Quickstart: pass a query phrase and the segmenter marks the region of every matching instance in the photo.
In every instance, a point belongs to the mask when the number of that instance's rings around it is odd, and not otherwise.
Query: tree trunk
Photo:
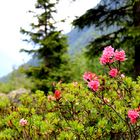
[[[135,46],[135,62],[134,66],[135,72],[135,77],[140,76],[140,42],[137,41],[137,37],[136,39]],[[138,26],[140,27],[140,0],[136,2],[135,1],[134,9],[133,7],[134,17],[134,23],[135,27],[139,27]],[[140,40],[139,38],[138,40]]]

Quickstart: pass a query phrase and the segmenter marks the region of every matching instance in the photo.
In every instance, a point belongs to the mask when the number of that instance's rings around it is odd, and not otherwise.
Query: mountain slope
[[[95,28],[95,26],[90,26],[92,27],[85,27],[85,28],[81,30],[77,28],[73,29],[72,31],[67,34],[69,47],[69,51],[70,55],[76,54],[75,53],[80,51],[84,48],[92,41],[98,37],[102,35],[104,35],[110,33],[115,30],[117,30],[117,27],[113,26],[108,28],[104,28],[103,30],[98,30],[100,29]]]
[[[85,27],[83,30],[79,30],[78,28],[75,28],[72,30],[67,34],[66,35],[68,40],[69,50],[69,54],[72,56],[78,52],[79,52],[89,44],[91,40],[92,40],[104,34],[106,34],[110,32],[115,30],[117,28],[115,27],[111,27],[107,29],[102,30],[98,30],[93,26],[89,27]],[[35,57],[34,57],[28,61],[25,65],[28,66],[37,66],[40,61]],[[11,74],[7,74],[9,75],[0,78],[0,82],[7,82]]]

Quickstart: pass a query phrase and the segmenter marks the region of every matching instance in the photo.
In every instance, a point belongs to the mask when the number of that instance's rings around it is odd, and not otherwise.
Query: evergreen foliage
[[[32,30],[31,31],[27,31],[21,28],[21,32],[29,37],[27,41],[32,42],[35,46],[37,48],[30,50],[21,50],[23,51],[34,54],[34,56],[37,56],[41,61],[40,65],[35,67],[29,67],[29,68],[25,70],[25,72],[28,76],[32,78],[32,81],[36,83],[36,88],[41,90],[48,91],[48,88],[50,88],[53,82],[56,81],[62,80],[66,82],[70,81],[70,72],[67,71],[70,70],[69,64],[69,59],[67,54],[68,50],[68,46],[66,38],[61,32],[56,30],[55,25],[56,22],[54,18],[54,14],[57,12],[55,7],[58,3],[59,1],[57,0],[53,2],[50,0],[37,0],[36,4],[35,5],[36,11],[36,15],[33,16],[37,19],[37,22],[33,23],[31,23]]]
[[[140,39],[140,20],[139,16],[140,12],[140,1],[138,0],[101,0],[101,2],[95,8],[88,10],[85,14],[73,21],[73,25],[77,26],[82,29],[86,26],[89,26],[94,25],[99,29],[103,30],[105,32],[106,29],[112,26],[114,27],[114,31],[113,29],[112,32],[105,34],[92,41],[91,41],[90,45],[87,46],[87,55],[91,58],[96,55],[99,55],[105,46],[109,45],[113,45],[113,47],[118,48],[123,48],[128,54],[128,61],[130,61],[130,65],[126,64],[125,65],[124,69],[127,68],[127,73],[131,73],[131,74],[136,76],[140,75],[140,54],[139,56],[140,49],[139,45]]]

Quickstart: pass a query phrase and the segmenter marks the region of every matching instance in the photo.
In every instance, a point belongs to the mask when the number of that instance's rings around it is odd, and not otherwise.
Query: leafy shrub
[[[86,82],[83,84],[75,82],[67,84],[63,83],[58,83],[55,88],[55,93],[49,92],[47,97],[44,92],[38,90],[35,94],[24,94],[20,96],[19,102],[15,103],[6,99],[0,101],[6,103],[1,106],[0,113],[0,139],[37,139],[52,140],[56,139],[61,140],[67,140],[65,139],[75,140],[79,139],[84,140],[98,140],[96,139],[105,140],[116,140],[120,139],[129,140],[136,140],[140,139],[140,85],[140,76],[137,81],[133,81],[130,77],[125,77],[122,73],[120,69],[120,63],[118,60],[116,65],[114,61],[113,63],[106,63],[109,67],[109,71],[110,71],[108,75],[98,76],[90,72],[86,72],[83,77]],[[114,71],[111,71],[113,69],[118,69]],[[122,61],[125,57],[121,59]],[[112,65],[114,66],[112,69]]]
[[[4,107],[6,106],[1,106],[4,110],[1,109],[0,137],[4,139],[10,139],[10,135],[14,139],[29,139],[27,138],[36,139],[90,139],[115,139],[120,138],[129,139],[131,134],[134,138],[134,136],[138,139],[139,135],[140,122],[138,118],[136,125],[131,123],[127,115],[128,110],[138,108],[140,100],[139,98],[140,94],[140,88],[138,83],[134,82],[129,78],[125,77],[120,85],[113,79],[109,80],[108,77],[103,77],[105,80],[106,86],[104,86],[105,90],[99,94],[100,93],[94,93],[80,83],[75,85],[75,83],[67,84],[58,84],[57,87],[61,92],[61,97],[58,99],[51,100],[46,97],[43,92],[37,90],[36,94],[23,94],[20,98],[20,103],[10,103],[10,106]],[[20,125],[20,120],[23,118],[27,120],[27,125],[23,126]],[[98,97],[98,95],[103,95],[103,98]],[[52,92],[48,95],[54,96]],[[108,99],[108,101],[104,99]]]

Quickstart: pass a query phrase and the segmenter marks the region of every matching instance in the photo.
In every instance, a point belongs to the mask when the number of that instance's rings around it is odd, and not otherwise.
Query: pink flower
[[[129,110],[128,112],[128,116],[130,119],[131,123],[134,123],[132,124],[136,123],[138,116],[139,118],[139,113],[137,111],[133,110]]]
[[[126,58],[125,53],[125,51],[123,50],[120,51],[116,50],[114,55],[115,59],[116,60],[121,61],[125,61],[126,60],[125,56]]]
[[[113,46],[106,46],[108,47],[104,48],[103,53],[100,59],[100,63],[104,65],[108,63],[113,63],[114,61],[113,56],[114,58],[114,48],[111,47]]]
[[[93,80],[89,82],[88,83],[88,87],[92,89],[93,91],[97,91],[100,85],[99,81],[97,80]]]
[[[106,55],[105,55],[100,58],[100,62],[103,66],[104,65],[108,63],[113,63],[112,59]]]
[[[119,75],[122,77],[120,78],[125,78],[125,75],[123,74]]]
[[[114,49],[111,45],[106,47],[105,47],[103,51],[103,54],[107,54],[111,56],[114,55]]]
[[[109,75],[112,77],[116,77],[118,73],[118,70],[114,68],[113,68],[109,71]]]
[[[61,92],[59,90],[55,90],[54,97],[57,99],[55,100],[59,100],[61,96]]]
[[[21,126],[26,126],[27,124],[27,119],[26,121],[23,117],[19,122]]]
[[[94,79],[94,80],[98,78],[97,77],[96,74],[95,74],[91,72],[85,72],[83,76],[83,79],[86,81],[90,81]]]

